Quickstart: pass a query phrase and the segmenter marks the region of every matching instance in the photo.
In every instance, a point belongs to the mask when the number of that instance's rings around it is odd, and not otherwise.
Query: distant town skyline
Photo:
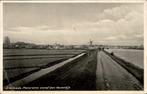
[[[93,44],[116,45],[142,45],[143,43],[143,33],[144,27],[143,20],[143,3],[4,3],[4,9],[3,7],[4,17],[4,36],[6,36],[10,37],[11,42],[15,42],[20,41],[39,44],[50,44],[57,43],[69,45],[71,44],[76,45],[88,44],[89,40],[93,40]]]

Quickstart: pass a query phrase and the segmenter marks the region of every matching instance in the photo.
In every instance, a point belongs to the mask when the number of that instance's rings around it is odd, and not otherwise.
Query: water
[[[144,50],[129,49],[109,49],[106,51],[111,52],[112,52],[117,56],[125,60],[126,61],[127,61],[136,65],[140,67],[140,68],[144,68]]]

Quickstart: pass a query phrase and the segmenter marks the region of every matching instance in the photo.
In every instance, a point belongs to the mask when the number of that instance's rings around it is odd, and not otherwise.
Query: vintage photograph
[[[59,3],[16,3],[10,3],[6,2],[8,3],[3,3],[3,90],[6,91],[14,90],[15,91],[32,91],[37,90],[56,91],[61,90],[66,91],[71,90],[75,91],[79,90],[86,91],[92,90],[95,91],[110,90],[114,91],[119,90],[133,90],[137,91],[144,90],[144,3],[111,3],[113,2],[105,3],[100,2],[94,3],[80,3],[76,2],[76,3],[65,2]]]

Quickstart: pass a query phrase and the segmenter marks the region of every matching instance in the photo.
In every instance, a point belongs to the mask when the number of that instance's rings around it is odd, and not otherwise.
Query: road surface
[[[97,62],[96,79],[96,89],[99,90],[141,90],[143,88],[139,81],[131,74],[121,66],[113,60],[107,55],[102,51],[99,51],[97,55]]]

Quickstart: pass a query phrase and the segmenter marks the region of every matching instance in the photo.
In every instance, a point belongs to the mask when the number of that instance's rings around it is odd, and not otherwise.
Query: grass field
[[[37,69],[41,68],[43,66],[49,65],[50,63],[55,62],[60,60],[61,61],[67,59],[76,55],[79,54],[85,50],[48,50],[40,49],[42,50],[38,49],[4,49],[3,54],[3,58],[4,74],[4,80],[17,77],[18,76],[25,73],[30,72]]]

